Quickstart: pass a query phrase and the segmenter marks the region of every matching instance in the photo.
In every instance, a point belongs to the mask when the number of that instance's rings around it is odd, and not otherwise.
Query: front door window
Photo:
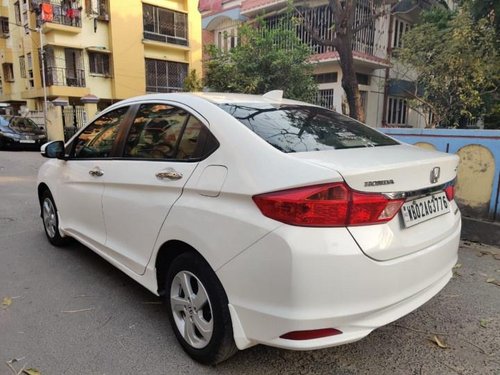
[[[97,158],[106,158],[110,156],[118,132],[118,128],[127,113],[128,107],[123,107],[107,113],[100,117],[87,127],[78,137],[75,141],[72,157],[80,159]]]

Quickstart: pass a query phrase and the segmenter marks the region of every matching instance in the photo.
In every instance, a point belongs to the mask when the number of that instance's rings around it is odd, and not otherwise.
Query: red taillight
[[[325,227],[374,224],[390,221],[397,213],[405,200],[391,200],[381,194],[356,192],[351,190],[345,183],[333,183],[299,188],[258,195],[253,197],[253,199],[263,214],[268,217],[284,223],[300,226]]]
[[[343,333],[341,331],[333,328],[325,328],[327,329],[322,329],[302,331],[297,331],[289,332],[285,334],[280,336],[280,338],[291,340],[307,340],[321,338],[341,334]]]
[[[445,193],[447,197],[448,201],[452,201],[454,199],[455,193],[455,187],[454,185],[450,185],[445,188]]]

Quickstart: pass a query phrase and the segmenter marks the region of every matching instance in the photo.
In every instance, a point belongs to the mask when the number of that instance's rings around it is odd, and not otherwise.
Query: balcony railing
[[[148,31],[144,31],[144,39],[149,40],[157,41],[165,43],[175,44],[179,45],[186,46],[188,45],[188,41],[184,38],[180,38],[178,37],[161,34]]]
[[[297,15],[301,22],[297,22],[286,15],[280,14],[275,15],[265,18],[265,27],[271,29],[281,27],[295,31],[299,39],[310,47],[313,54],[321,54],[334,51],[333,47],[320,44],[313,37],[310,33],[309,26],[314,26],[316,34],[320,39],[327,40],[332,40],[335,35],[334,19],[332,11],[329,6],[325,5],[312,8],[297,8]],[[370,55],[374,55],[375,33],[375,25],[373,21],[366,23],[366,27],[356,33],[353,39],[353,43],[352,47],[353,51],[361,52]],[[362,24],[371,17],[371,9],[370,5],[372,0],[358,0],[354,21],[354,26]]]
[[[72,69],[57,67],[46,67],[46,72],[45,76],[46,80],[46,86],[60,86],[81,87],[86,87],[85,76],[85,71],[82,69]]]
[[[43,13],[40,13],[39,18],[42,22],[47,22],[76,27],[81,27],[81,23],[82,9],[80,1],[58,0],[51,0],[50,2],[44,1],[46,3],[52,6],[52,20],[49,21],[43,18]],[[35,4],[41,5],[41,1],[38,0]]]

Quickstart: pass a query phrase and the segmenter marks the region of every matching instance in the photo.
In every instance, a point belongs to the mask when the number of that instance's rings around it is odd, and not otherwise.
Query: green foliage
[[[470,4],[471,13],[473,17],[476,21],[482,18],[486,18],[493,24],[495,28],[497,33],[500,32],[500,0],[464,0],[464,3]]]
[[[435,124],[457,127],[467,119],[493,116],[498,109],[498,86],[500,82],[500,63],[497,39],[494,26],[489,18],[474,19],[469,6],[466,2],[458,11],[454,12],[441,8],[436,8],[424,13],[420,22],[404,36],[404,46],[397,54],[403,63],[413,67],[418,76],[417,80],[420,90],[414,93],[416,101],[431,108],[435,116]]]
[[[196,69],[194,69],[190,71],[188,75],[185,79],[183,83],[184,91],[191,92],[201,91],[203,88],[202,80],[199,78],[196,72]]]
[[[262,94],[268,91],[282,89],[285,97],[300,100],[311,101],[316,98],[317,90],[317,85],[312,75],[313,67],[309,62],[311,52],[308,47],[299,40],[292,28],[285,26],[291,23],[282,23],[280,27],[269,29],[262,27],[258,25],[242,25],[238,31],[239,45],[226,52],[211,45],[206,48],[209,59],[206,63],[205,85],[214,91],[231,92],[238,92],[252,94]]]

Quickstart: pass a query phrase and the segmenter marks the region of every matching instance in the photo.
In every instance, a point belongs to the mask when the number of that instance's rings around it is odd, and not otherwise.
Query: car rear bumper
[[[219,277],[228,295],[236,343],[242,349],[259,343],[284,348],[298,350],[316,349],[348,343],[361,339],[377,328],[398,319],[419,307],[439,292],[451,278],[452,268],[456,262],[461,226],[459,213],[453,234],[443,240],[415,253],[387,261],[376,261],[365,256],[345,228],[298,228],[284,225],[259,241],[217,271]],[[310,340],[291,340],[280,338],[283,334],[294,331],[311,330],[333,328],[340,330],[343,334]]]

